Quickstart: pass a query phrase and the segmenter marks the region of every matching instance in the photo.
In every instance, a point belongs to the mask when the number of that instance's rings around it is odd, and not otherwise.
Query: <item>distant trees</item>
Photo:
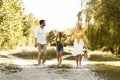
[[[79,20],[82,20],[82,14],[84,13],[86,16],[85,32],[89,42],[89,48],[93,50],[96,49],[112,50],[110,51],[113,53],[120,54],[120,1],[118,0],[89,0],[89,3],[88,0],[81,0],[82,2],[81,6],[84,6],[85,8],[77,13],[79,14],[77,15]],[[5,49],[10,49],[15,47],[16,46],[28,45],[32,45],[34,41],[34,32],[35,26],[39,25],[38,24],[38,20],[32,15],[34,14],[24,14],[24,10],[22,0],[0,0],[0,50]],[[49,44],[51,45],[55,45],[56,35],[57,32],[54,30],[48,33],[47,34],[47,39]],[[72,45],[73,40],[72,36],[65,41],[65,45]],[[68,30],[64,31],[63,32],[63,37],[66,37],[66,31],[70,31]]]
[[[37,23],[37,19],[31,14],[26,15],[22,13],[24,12],[22,0],[0,0],[0,50],[3,49],[10,49],[16,47],[14,46],[27,45],[31,45],[33,42],[33,38],[34,32],[33,34],[34,27],[37,25],[36,21]]]
[[[51,30],[51,31],[47,33],[47,40],[48,44],[52,46],[56,46],[56,40],[57,30]],[[63,44],[64,42],[64,46],[69,46],[73,44],[73,37],[67,37],[68,34],[65,33],[69,33],[71,30],[72,29],[67,29],[63,31],[62,32],[62,36],[64,40]]]
[[[54,46],[56,45],[56,38],[57,30],[52,30],[49,32],[47,32],[47,41],[49,45]]]
[[[118,0],[88,0],[90,1],[86,3],[87,5],[86,4],[86,9],[83,10],[83,11],[86,16],[86,34],[89,41],[89,48],[94,50],[95,49],[105,49],[103,50],[107,49],[112,51],[112,53],[120,54],[120,1]],[[92,25],[91,20],[94,19],[94,23]],[[85,0],[84,0],[82,1],[87,1]]]

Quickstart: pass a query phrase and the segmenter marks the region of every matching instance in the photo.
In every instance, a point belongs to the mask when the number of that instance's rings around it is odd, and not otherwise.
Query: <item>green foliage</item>
[[[54,46],[56,45],[56,38],[57,30],[51,30],[51,31],[47,33],[47,41],[49,45]]]
[[[32,37],[33,39],[33,33],[34,35],[33,30],[35,29],[33,29],[35,25],[35,22],[36,20],[32,14],[26,15],[23,14],[24,9],[23,8],[23,4],[22,0],[0,0],[0,50],[5,49],[10,49],[16,47],[14,46],[27,45],[25,44],[29,45],[31,44],[33,40]]]
[[[118,0],[108,0],[110,1],[104,0],[91,0],[88,2],[87,3],[86,7],[87,7],[84,11],[84,12],[86,15],[86,26],[87,24],[86,34],[89,41],[90,46],[88,47],[93,50],[96,49],[105,48],[109,48],[115,52],[113,53],[118,53],[118,52],[120,48],[120,21],[119,23],[120,17],[120,8],[119,4],[120,6],[120,1]],[[91,20],[93,16],[94,20],[94,24],[91,24]]]
[[[27,51],[23,50],[23,51],[15,53],[11,53],[11,55],[16,56],[20,58],[27,59],[35,59],[33,60],[38,59],[38,51]],[[56,50],[54,48],[51,48],[47,49],[47,60],[49,60],[55,58],[56,58]],[[69,53],[67,52],[63,52],[62,56],[63,55],[69,55]]]
[[[52,46],[56,46],[56,40],[57,30],[51,30],[51,31],[47,33],[47,40],[48,44]],[[72,45],[73,45],[73,37],[67,37],[67,36],[66,32],[70,32],[70,29],[65,29],[67,30],[62,31],[62,36],[64,40],[63,45],[64,43],[64,47],[65,46],[69,45],[67,46]]]
[[[91,58],[90,56],[89,61],[120,61],[120,57],[113,54],[91,54]]]
[[[120,73],[120,67],[119,66],[105,65],[105,64],[96,64],[96,65],[92,65],[91,69],[94,72],[98,73],[96,75],[99,75],[100,77],[101,78],[105,80],[120,80],[119,72]],[[95,66],[95,67],[94,66]],[[93,67],[94,67],[94,68]]]
[[[35,26],[37,26],[38,22],[38,20],[32,15],[34,14],[29,13],[31,14],[25,15],[23,17],[22,21],[22,25],[23,29],[22,30],[23,34],[22,32],[23,36],[22,34],[23,38],[21,42],[23,43],[20,45],[33,45],[34,40],[34,36]]]

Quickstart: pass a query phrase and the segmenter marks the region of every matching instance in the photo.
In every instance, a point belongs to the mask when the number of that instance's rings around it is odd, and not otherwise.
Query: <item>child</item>
[[[61,66],[62,62],[62,54],[63,50],[62,37],[62,33],[60,32],[58,32],[56,38],[56,52],[57,50],[56,55],[58,62],[58,66]]]

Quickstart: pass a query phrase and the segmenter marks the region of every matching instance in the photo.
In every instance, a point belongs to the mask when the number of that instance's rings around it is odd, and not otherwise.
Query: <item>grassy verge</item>
[[[99,76],[100,77],[106,80],[120,80],[120,67],[116,66],[109,65],[101,64],[97,64],[95,65],[91,65],[95,67],[94,68],[92,67],[91,69],[92,71],[97,73]]]
[[[16,56],[20,58],[27,59],[37,59],[38,55],[38,52],[36,51],[28,51],[22,50],[24,51],[12,54],[10,55]],[[49,60],[55,58],[56,58],[56,50],[52,48],[50,49],[48,49],[47,54],[47,60]],[[63,55],[69,55],[69,53],[68,52],[64,52]]]
[[[11,59],[4,55],[0,55],[0,65],[1,63],[8,64],[12,64],[13,63],[12,59]]]
[[[4,55],[0,55],[0,58],[8,58],[8,57]]]
[[[48,67],[53,68],[58,68],[62,69],[60,68],[64,69],[68,69],[72,68],[72,65],[68,64],[62,64],[62,66],[60,66],[53,64],[55,65],[51,65]]]
[[[91,70],[99,75],[99,77],[100,77],[106,80],[120,80],[120,66],[119,62],[120,64],[119,60],[120,62],[120,57],[116,55],[114,55],[110,53],[104,54],[105,53],[101,54],[91,54],[91,56],[88,60],[92,63],[94,63],[92,61],[96,62],[97,63],[90,65],[93,67],[90,67]]]
[[[110,54],[91,54],[91,58],[90,56],[89,61],[120,61],[120,57],[116,55]]]

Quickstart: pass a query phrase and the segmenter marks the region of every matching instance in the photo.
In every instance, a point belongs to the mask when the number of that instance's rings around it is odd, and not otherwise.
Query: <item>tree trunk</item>
[[[118,47],[118,55],[120,55],[120,47]]]
[[[111,47],[109,48],[112,53],[114,54],[114,48]]]

